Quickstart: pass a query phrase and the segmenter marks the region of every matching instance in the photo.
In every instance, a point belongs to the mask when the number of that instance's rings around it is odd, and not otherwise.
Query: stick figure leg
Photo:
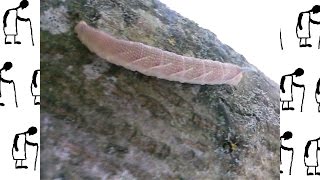
[[[7,41],[7,35],[5,35],[5,44],[12,44],[12,43]]]
[[[14,37],[14,44],[21,44],[21,42],[20,41],[16,41],[16,34]]]
[[[307,175],[314,175],[313,172],[310,172],[309,169],[311,167],[307,166]]]
[[[16,166],[17,169],[22,169],[20,168],[24,169],[27,169],[28,167],[23,165],[23,160],[19,160],[21,161],[21,165],[20,166]]]
[[[320,172],[317,172],[317,167],[315,167],[315,175],[320,175]]]
[[[39,96],[33,96],[35,97],[34,100],[34,105],[40,105],[40,103]]]

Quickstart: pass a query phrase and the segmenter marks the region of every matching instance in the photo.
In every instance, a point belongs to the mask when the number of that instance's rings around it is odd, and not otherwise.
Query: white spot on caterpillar
[[[80,21],[75,28],[76,33],[83,44],[87,46],[90,50],[109,62],[124,67],[133,71],[137,71],[143,74],[160,78],[172,81],[178,81],[183,83],[200,84],[207,84],[211,85],[218,84],[224,84],[237,85],[240,81],[244,72],[249,71],[255,71],[254,69],[248,68],[243,68],[233,64],[204,59],[200,59],[196,58],[178,55],[174,53],[166,51],[140,43],[122,40],[117,39],[106,33],[89,26],[84,21]]]

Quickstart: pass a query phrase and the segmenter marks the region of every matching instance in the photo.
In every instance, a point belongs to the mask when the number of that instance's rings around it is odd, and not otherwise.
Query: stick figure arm
[[[19,150],[17,146],[17,142],[19,138],[19,134],[16,134],[14,139],[14,143],[13,146],[16,152],[17,151]]]
[[[304,87],[303,83],[302,85],[301,85],[294,82],[292,82],[292,86],[293,85],[297,87]]]
[[[310,145],[311,145],[311,141],[308,141],[305,147],[305,154],[304,155],[305,157],[309,157],[308,153]]]
[[[7,10],[4,15],[3,18],[3,23],[4,27],[7,27],[7,18],[9,14],[9,10]]]
[[[0,76],[0,81],[4,82],[5,83],[11,83],[12,81],[13,80],[8,80],[4,79],[1,77]]]
[[[315,93],[318,94],[320,94],[320,80],[318,80],[316,89]]]
[[[32,83],[35,88],[37,88],[37,84],[36,80],[38,73],[38,71],[41,72],[39,71],[41,70],[37,70],[35,71],[34,72],[32,78]]]
[[[299,13],[298,19],[298,23],[297,24],[300,30],[304,29],[303,28],[301,24],[301,20],[304,12],[300,12],[302,13]]]
[[[285,93],[284,84],[285,79],[286,75],[282,76],[280,84],[280,90],[283,92],[281,93]]]
[[[29,18],[23,18],[19,16],[17,16],[17,19],[21,21],[29,21]]]
[[[281,145],[281,149],[289,151],[293,151],[293,148],[291,148]]]
[[[320,24],[320,21],[317,21],[310,19],[310,22],[314,24]]]
[[[33,146],[39,145],[37,143],[33,143],[26,140],[26,144]]]

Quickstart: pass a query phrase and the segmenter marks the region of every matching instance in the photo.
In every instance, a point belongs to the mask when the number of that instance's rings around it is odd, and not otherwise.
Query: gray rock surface
[[[90,52],[77,38],[73,30],[76,23],[82,20],[119,38],[140,42],[179,54],[228,62],[244,66],[251,66],[244,57],[225,44],[221,43],[213,33],[200,27],[195,23],[181,16],[156,0],[104,0],[49,0],[41,2],[41,145],[41,179],[251,179],[279,179],[279,92],[278,85],[265,76],[262,72],[247,73],[238,86],[222,85],[194,85],[168,81],[146,76],[109,63]]]

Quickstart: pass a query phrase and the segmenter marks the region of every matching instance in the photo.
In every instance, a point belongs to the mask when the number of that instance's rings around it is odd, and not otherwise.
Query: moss
[[[102,96],[101,87],[100,83],[95,81],[91,82],[87,82],[92,85],[86,85],[85,78],[82,72],[82,65],[90,63],[91,56],[88,50],[78,40],[73,33],[69,33],[56,35],[51,35],[49,32],[41,31],[41,53],[47,55],[41,58],[41,70],[42,72],[41,77],[43,85],[41,89],[42,93],[42,107],[46,110],[60,114],[62,113],[66,116],[71,116],[78,113],[76,107],[79,102],[84,102],[81,104],[90,105],[96,104],[95,99],[100,99],[96,96]],[[49,55],[55,55],[57,59],[52,59],[53,56],[48,60]],[[87,87],[89,88],[82,88]]]
[[[100,18],[100,14],[97,9],[92,3],[90,4],[87,3],[87,0],[80,0],[76,1],[72,0],[69,0],[65,5],[67,8],[68,6],[69,14],[69,19],[76,23],[80,21],[81,20],[83,20],[87,22],[94,22]]]
[[[41,12],[48,10],[50,8],[56,8],[64,4],[65,3],[61,0],[57,0],[53,2],[48,1],[44,1],[40,3],[40,6]]]

